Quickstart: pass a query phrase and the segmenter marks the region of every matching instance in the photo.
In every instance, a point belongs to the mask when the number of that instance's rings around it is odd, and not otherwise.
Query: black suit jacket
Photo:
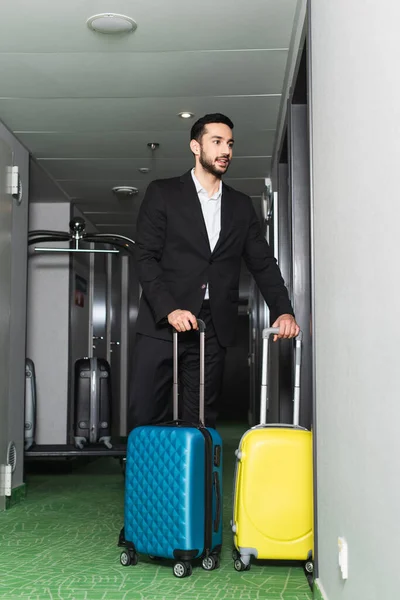
[[[140,303],[136,332],[163,339],[171,339],[171,330],[166,320],[167,315],[176,309],[185,309],[198,316],[204,298],[206,283],[209,285],[210,306],[214,325],[221,346],[230,346],[234,341],[239,298],[239,280],[242,256],[245,261],[270,309],[272,320],[285,313],[293,314],[289,297],[274,256],[261,231],[261,227],[250,198],[224,184],[221,201],[221,233],[215,249],[211,252],[200,203],[190,171],[181,177],[154,181],[149,185],[139,212],[137,227],[137,261],[139,278],[143,291]]]

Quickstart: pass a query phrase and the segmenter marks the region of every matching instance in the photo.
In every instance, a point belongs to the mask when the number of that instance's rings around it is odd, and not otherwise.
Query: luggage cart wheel
[[[212,555],[208,555],[210,556],[204,558],[202,561],[202,568],[207,571],[211,571],[215,569],[217,564],[216,556]]]
[[[238,559],[234,561],[234,567],[237,572],[246,571],[250,570],[250,564],[247,565],[247,566],[239,559]]]
[[[314,568],[313,563],[312,561],[307,561],[305,564],[305,569],[307,573],[313,573]]]
[[[183,578],[187,576],[190,576],[192,572],[192,568],[190,563],[184,562],[176,562],[173,567],[173,571],[174,575],[178,578]]]

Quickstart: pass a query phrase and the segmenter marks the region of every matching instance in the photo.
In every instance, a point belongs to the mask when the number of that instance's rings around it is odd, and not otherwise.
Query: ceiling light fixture
[[[124,15],[112,13],[103,13],[94,15],[87,20],[87,26],[94,31],[105,34],[133,33],[137,28],[137,23],[131,18]]]
[[[140,173],[145,174],[146,174],[150,172],[150,169],[146,167],[143,167],[138,169]]]
[[[139,192],[140,191],[136,188],[131,186],[116,186],[112,188],[113,193],[120,196],[130,197],[138,194]]]
[[[189,119],[194,117],[194,113],[188,112],[189,111],[185,111],[180,113],[179,112],[178,116],[184,119]]]

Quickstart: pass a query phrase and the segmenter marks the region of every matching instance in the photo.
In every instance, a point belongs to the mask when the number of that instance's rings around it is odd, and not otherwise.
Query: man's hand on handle
[[[190,311],[178,309],[168,314],[168,320],[169,324],[173,326],[178,332],[188,331],[192,329],[198,329],[197,319]]]
[[[284,314],[279,316],[277,320],[273,323],[272,327],[277,328],[279,327],[280,331],[279,335],[274,335],[274,342],[278,339],[283,338],[287,339],[296,337],[300,331],[300,328],[296,322],[294,317],[290,314]]]

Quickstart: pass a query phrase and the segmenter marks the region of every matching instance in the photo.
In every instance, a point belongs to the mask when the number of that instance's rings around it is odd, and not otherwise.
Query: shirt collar
[[[202,185],[196,177],[194,171],[194,167],[191,171],[191,173],[196,189],[197,193],[204,192],[208,197],[208,192],[204,189]],[[208,199],[216,200],[220,199],[220,198],[222,194],[222,181],[221,179],[219,188],[217,192],[212,196]]]

